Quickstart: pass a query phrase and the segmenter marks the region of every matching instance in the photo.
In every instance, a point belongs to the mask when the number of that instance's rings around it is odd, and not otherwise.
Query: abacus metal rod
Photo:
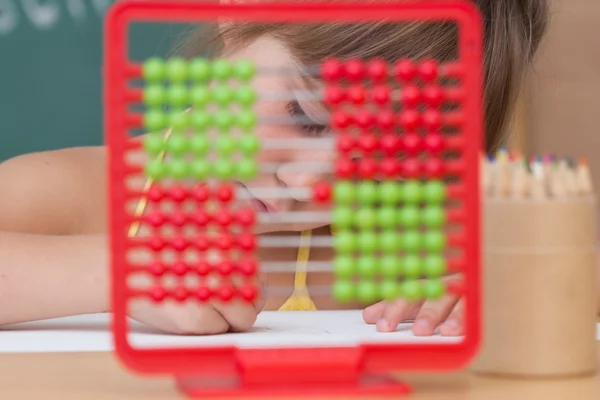
[[[297,266],[297,262],[262,262],[260,265],[261,272],[269,273],[284,272],[294,272]],[[308,272],[331,272],[333,268],[332,267],[332,263],[327,261],[313,261],[307,263],[307,268]]]
[[[271,199],[285,199],[294,198],[300,200],[310,200],[313,196],[313,190],[310,188],[254,188],[248,189],[236,188],[236,198],[238,199],[247,200],[256,198]]]
[[[295,248],[300,246],[301,242],[301,237],[269,236],[262,236],[258,238],[258,246],[264,248]],[[322,236],[313,236],[311,239],[311,246],[317,248],[332,248],[333,244],[333,237],[321,235]]]
[[[276,173],[281,171],[299,173],[312,173],[329,174],[335,171],[334,167],[332,163],[318,162],[314,162],[306,161],[308,162],[284,163],[286,164],[274,163],[262,163],[259,168],[261,172],[268,173]]]
[[[258,218],[260,223],[280,223],[284,222],[303,223],[331,223],[332,219],[332,215],[331,212],[280,212],[278,213],[259,213]]]

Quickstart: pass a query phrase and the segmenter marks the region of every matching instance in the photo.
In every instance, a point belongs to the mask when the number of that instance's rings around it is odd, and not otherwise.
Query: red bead
[[[215,214],[213,218],[220,226],[226,227],[230,225],[233,221],[233,217],[229,211],[225,210],[220,210],[215,213]]]
[[[243,300],[250,303],[256,300],[258,296],[258,290],[257,290],[255,285],[251,284],[243,284],[239,289],[239,293]]]
[[[394,113],[390,110],[381,110],[376,116],[376,122],[378,127],[382,129],[391,129],[394,125]]]
[[[211,220],[211,218],[209,214],[203,210],[198,210],[192,217],[193,222],[197,225],[197,226],[202,227],[206,226]]]
[[[408,60],[400,60],[395,66],[395,70],[394,72],[397,79],[404,81],[410,81],[416,77],[417,70],[415,65],[412,61]]]
[[[342,153],[346,153],[350,152],[355,149],[357,145],[353,137],[346,133],[340,133],[337,137],[337,147],[338,151]]]
[[[414,178],[418,178],[421,174],[421,164],[418,159],[413,158],[405,160],[402,164],[402,168],[401,172],[403,177],[409,179]]]
[[[444,95],[442,90],[439,86],[435,85],[428,85],[423,91],[423,97],[425,101],[430,107],[437,108],[442,102],[444,98]]]
[[[425,175],[429,178],[434,179],[438,179],[443,177],[444,173],[444,165],[441,159],[435,158],[430,158],[425,161],[424,165],[424,169]]]
[[[200,286],[196,291],[196,297],[201,301],[206,301],[210,299],[212,295],[210,288],[206,286]]]
[[[345,129],[346,128],[352,123],[352,119],[351,118],[346,112],[341,110],[338,110],[333,113],[332,118],[332,124],[333,128],[341,129]]]
[[[419,88],[415,85],[409,84],[404,87],[401,91],[401,102],[406,106],[412,108],[418,105],[421,99],[421,92]]]
[[[230,285],[222,285],[218,290],[218,296],[222,301],[227,302],[231,300],[232,300],[235,295],[235,289]]]
[[[159,261],[153,261],[148,268],[150,273],[156,277],[160,277],[164,275],[166,269],[165,268],[164,264]]]
[[[227,276],[231,274],[234,270],[234,264],[230,261],[221,261],[218,267],[218,271],[221,276]]]
[[[332,189],[330,184],[326,182],[317,182],[313,187],[313,197],[316,203],[325,203],[330,200],[331,196]]]
[[[216,192],[216,197],[222,202],[227,203],[234,199],[234,188],[232,185],[228,184],[223,184],[218,187],[218,188]]]
[[[334,58],[331,58],[324,61],[321,67],[321,75],[324,80],[329,81],[334,81],[343,78],[343,71],[342,64],[339,60]]]
[[[374,134],[365,132],[359,136],[359,144],[364,153],[368,154],[378,149],[379,147],[379,142],[377,136]]]
[[[211,272],[212,268],[210,264],[206,261],[199,261],[195,266],[195,271],[201,276],[205,276],[209,274]]]
[[[230,250],[233,246],[233,239],[230,234],[225,233],[223,234],[222,234],[216,239],[215,243],[218,248],[223,251],[225,251]]]
[[[245,251],[251,251],[255,249],[256,247],[256,238],[254,234],[250,233],[244,233],[240,235],[239,235],[237,239],[237,243],[240,248]]]
[[[258,268],[258,264],[256,260],[248,258],[241,260],[238,265],[239,270],[243,275],[248,276],[252,276],[257,272]]]
[[[178,227],[181,227],[185,225],[187,221],[187,217],[186,214],[182,211],[177,210],[179,211],[172,212],[174,213],[170,216],[170,220],[173,224],[174,225]]]
[[[392,155],[396,154],[400,149],[400,139],[397,134],[393,133],[385,133],[380,139],[379,143],[381,148],[385,154]]]
[[[401,127],[408,131],[413,131],[417,129],[421,123],[420,119],[420,115],[417,111],[413,110],[407,110],[400,113],[398,122]]]
[[[372,93],[372,101],[375,103],[383,106],[389,103],[391,99],[391,91],[388,86],[383,85],[381,85],[374,88],[373,89],[371,95]]]
[[[187,199],[187,195],[188,197],[186,188],[180,185],[175,186],[170,189],[169,193],[169,197],[176,202],[180,203]]]
[[[388,66],[385,60],[381,59],[375,59],[370,61],[367,65],[367,76],[373,80],[378,81],[385,80],[388,76]]]
[[[367,129],[373,126],[375,122],[375,116],[368,110],[364,109],[357,112],[355,117],[356,119],[356,123],[360,128]]]
[[[365,64],[362,60],[355,58],[356,59],[351,59],[346,62],[345,67],[345,74],[348,79],[353,80],[360,80],[364,77],[366,72],[366,68]]]
[[[380,164],[380,169],[382,174],[387,178],[396,178],[400,171],[400,167],[399,162],[396,158],[386,157]]]
[[[174,271],[172,272],[178,276],[184,276],[188,273],[189,269],[187,265],[182,261],[178,261],[173,264],[172,271]]]
[[[186,288],[182,286],[178,286],[173,293],[173,297],[174,297],[176,301],[182,302],[186,300],[189,294]]]
[[[436,155],[440,153],[444,148],[444,140],[442,135],[438,133],[430,133],[425,136],[424,143],[425,150],[427,150],[430,154],[434,154]]]
[[[419,69],[419,75],[423,80],[428,81],[432,81],[438,78],[438,63],[433,60],[428,60],[423,62],[422,62],[418,69]]]
[[[423,150],[423,143],[422,139],[418,134],[414,133],[406,133],[402,138],[403,149],[411,156],[416,154]]]
[[[194,242],[194,247],[199,250],[202,251],[207,251],[211,246],[211,242],[207,236],[203,235],[202,235],[198,237],[197,237]]]
[[[336,163],[336,174],[337,178],[344,179],[352,177],[355,173],[356,167],[355,163],[349,158],[340,158]]]
[[[377,162],[373,159],[369,158],[364,158],[359,162],[358,171],[359,176],[364,179],[370,179],[374,178],[378,171],[378,166]]]
[[[152,186],[148,191],[147,196],[150,201],[156,203],[161,201],[164,199],[165,195],[161,187],[157,186]]]
[[[159,227],[163,225],[165,221],[165,219],[162,212],[158,210],[154,211],[147,214],[145,219],[151,226],[155,227]]]
[[[348,96],[349,101],[356,105],[361,105],[365,103],[366,99],[366,92],[364,87],[360,85],[352,85],[348,90],[347,96]]]
[[[150,288],[149,294],[152,299],[156,302],[161,302],[166,298],[167,294],[165,289],[161,286],[157,286],[151,289]]]
[[[242,226],[247,227],[253,226],[256,220],[254,210],[251,208],[244,208],[239,211],[237,215],[237,220]]]
[[[171,247],[177,251],[181,252],[185,250],[188,246],[189,245],[187,241],[184,237],[180,236],[176,236],[178,237],[174,237],[171,241]]]
[[[345,92],[342,87],[335,85],[327,86],[325,92],[325,100],[326,104],[330,105],[338,105],[342,103],[345,99]]]
[[[196,201],[200,202],[204,202],[208,200],[210,196],[210,191],[207,185],[203,184],[202,184],[195,186],[192,192],[192,196]]]
[[[442,117],[441,113],[435,110],[429,109],[424,111],[423,116],[423,123],[427,129],[434,132],[439,130],[442,126]]]
[[[149,247],[156,252],[162,250],[166,247],[166,243],[162,237],[156,236],[149,239]]]

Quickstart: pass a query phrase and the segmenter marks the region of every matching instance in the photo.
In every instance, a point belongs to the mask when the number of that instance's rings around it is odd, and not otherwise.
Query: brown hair
[[[283,42],[297,62],[302,65],[317,65],[329,57],[348,58],[353,57],[366,58],[382,58],[392,62],[402,57],[420,58],[433,57],[441,61],[454,58],[456,50],[456,25],[447,23],[425,23],[393,24],[381,22],[377,24],[285,24],[263,23],[231,24],[221,31],[221,37],[228,46],[244,46],[261,37],[268,35]],[[528,66],[531,62],[547,29],[548,7],[547,0],[474,0],[483,15],[485,34],[484,41],[485,111],[486,147],[489,152],[500,144],[509,127],[513,110]],[[182,47],[183,54],[189,57],[196,56],[206,49],[206,30],[197,30]],[[310,2],[315,0],[294,0],[298,2]]]

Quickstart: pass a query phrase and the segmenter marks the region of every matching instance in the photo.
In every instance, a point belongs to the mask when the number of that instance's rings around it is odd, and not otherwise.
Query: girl
[[[102,147],[64,149],[20,156],[0,164],[0,289],[0,325],[79,314],[110,311],[108,299],[109,278],[106,231],[106,149]],[[456,50],[454,26],[444,24],[423,24],[399,25],[382,23],[361,25],[343,24],[310,25],[250,24],[221,25],[219,29],[223,47],[219,56],[232,60],[252,60],[257,66],[299,71],[295,74],[259,74],[253,83],[259,92],[280,90],[291,93],[320,86],[320,82],[302,75],[303,67],[318,65],[329,57],[382,58],[391,62],[403,57],[451,59]],[[548,7],[545,0],[476,0],[485,20],[485,126],[488,151],[497,145],[510,126],[512,107],[526,71],[545,32]],[[167,305],[160,308],[141,305],[131,309],[131,317],[168,332],[183,334],[217,334],[231,330],[242,331],[251,327],[261,309],[276,309],[283,299],[266,298],[259,305],[213,303],[208,306],[190,304],[173,308]],[[411,305],[402,300],[374,304],[364,310],[364,322],[377,325],[379,331],[393,331],[402,320],[415,319],[413,330],[416,335],[431,335],[438,326],[443,335],[461,335],[461,316],[458,298],[449,296],[439,301]],[[291,116],[290,121],[303,120],[300,125],[285,123],[259,126],[257,134],[262,138],[304,138],[318,141],[328,137],[330,131],[323,118],[328,111],[318,102],[299,97],[294,100],[260,100],[256,107],[258,115]],[[260,160],[279,166],[273,173],[261,173],[253,182],[253,187],[270,188],[306,188],[328,176],[312,172],[298,173],[290,168],[296,162],[333,160],[334,150],[309,151],[300,149],[261,152]],[[316,210],[316,206],[301,198],[287,201],[257,198],[251,204],[259,210],[275,216],[283,212]],[[300,224],[261,224],[257,230],[263,235],[298,234],[299,230],[312,229],[321,235],[329,232],[324,223],[306,223]],[[186,56],[197,56],[201,50],[203,31],[191,36],[183,49]],[[295,260],[296,250],[274,252],[261,249],[260,260]],[[332,254],[315,248],[313,259],[327,259]],[[326,273],[312,277],[322,283],[331,278]],[[274,280],[287,280],[291,285],[291,275],[268,277]],[[326,308],[331,305],[323,301],[318,308]]]

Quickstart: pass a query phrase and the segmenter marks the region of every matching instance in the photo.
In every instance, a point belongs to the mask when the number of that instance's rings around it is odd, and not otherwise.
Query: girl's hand
[[[410,303],[403,299],[392,301],[383,301],[366,308],[363,312],[363,320],[369,324],[376,324],[378,332],[393,332],[401,322],[415,320],[412,329],[414,334],[418,336],[429,336],[434,334],[435,330],[439,327],[440,334],[444,336],[459,336],[463,334],[463,317],[462,302],[458,295],[448,295],[436,301],[428,301],[416,303]],[[458,278],[450,276],[444,279],[448,282]]]

